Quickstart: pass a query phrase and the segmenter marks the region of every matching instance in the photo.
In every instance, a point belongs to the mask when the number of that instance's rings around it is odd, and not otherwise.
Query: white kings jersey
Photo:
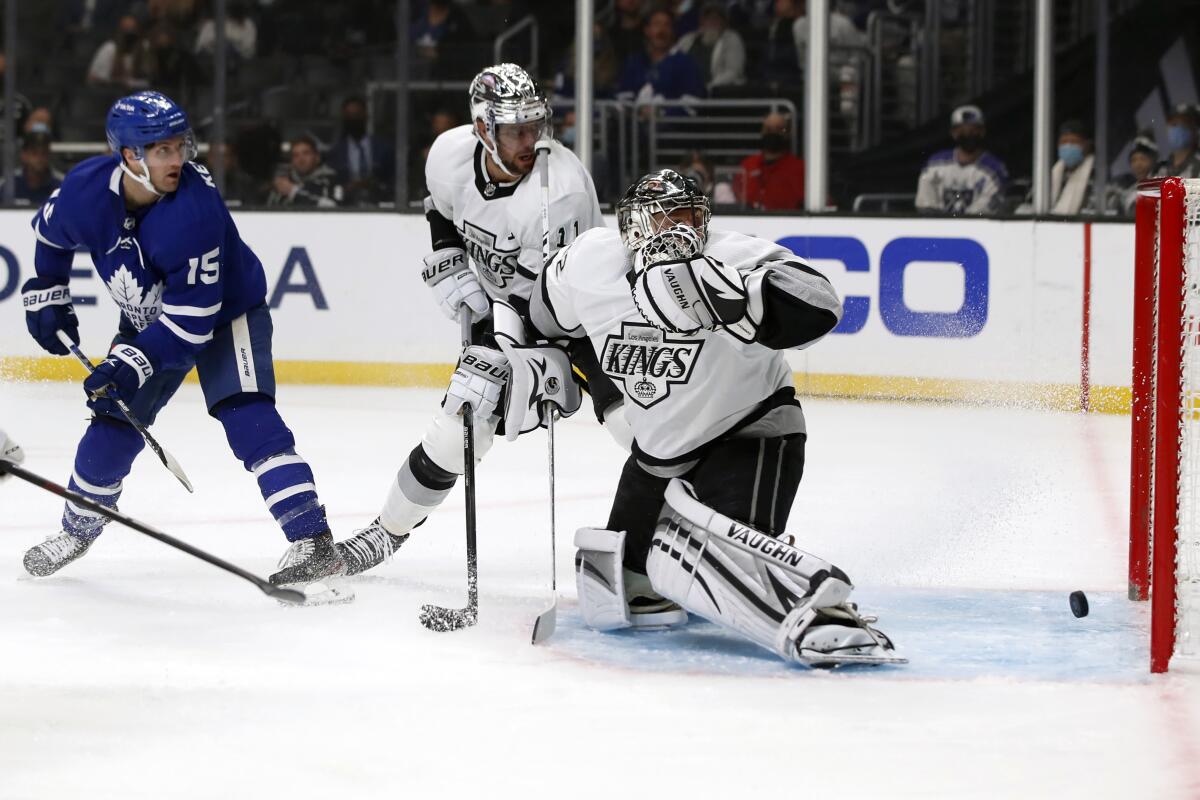
[[[615,229],[590,230],[558,255],[539,280],[530,304],[530,319],[543,335],[589,338],[605,375],[617,384],[624,397],[624,411],[634,436],[633,452],[641,464],[662,474],[699,457],[706,445],[729,434],[753,435],[775,435],[804,432],[803,416],[795,397],[792,372],[781,350],[807,347],[828,333],[841,317],[841,301],[827,280],[790,251],[772,242],[734,232],[710,228],[704,253],[747,276],[749,285],[758,282],[750,277],[761,272],[762,323],[755,341],[747,344],[722,329],[688,335],[668,333],[649,325],[634,305],[630,284],[632,260]]]
[[[494,300],[503,300],[523,311],[535,280],[542,269],[542,236],[540,162],[532,173],[509,185],[490,180],[483,160],[490,158],[467,124],[449,130],[438,136],[430,149],[425,168],[427,188],[436,211],[455,226],[485,291]],[[592,179],[572,151],[553,140],[549,156],[549,210],[551,255],[574,240],[582,231],[604,225]]]

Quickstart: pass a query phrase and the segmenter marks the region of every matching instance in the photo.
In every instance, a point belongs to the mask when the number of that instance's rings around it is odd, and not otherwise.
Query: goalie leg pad
[[[576,583],[581,614],[587,627],[601,631],[617,630],[632,626],[629,609],[625,596],[623,560],[625,533],[593,528],[582,528],[576,531],[574,542],[577,549],[575,560]]]
[[[789,660],[810,664],[829,664],[857,660],[872,663],[890,660],[891,643],[870,628],[846,601],[852,589],[848,576],[834,565],[736,521],[700,502],[687,482],[674,478],[667,488],[663,510],[652,543],[647,572],[655,589],[693,613],[726,627]]]

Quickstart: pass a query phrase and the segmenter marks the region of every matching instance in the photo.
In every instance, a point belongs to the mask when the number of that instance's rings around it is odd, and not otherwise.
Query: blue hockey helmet
[[[155,91],[144,91],[118,99],[109,110],[106,120],[106,135],[108,143],[113,152],[120,155],[122,148],[131,148],[142,167],[143,175],[138,175],[127,167],[122,158],[122,169],[154,194],[161,194],[150,183],[149,170],[144,161],[146,145],[178,136],[185,137],[184,161],[193,160],[197,154],[195,139],[187,115],[180,106],[163,94]]]

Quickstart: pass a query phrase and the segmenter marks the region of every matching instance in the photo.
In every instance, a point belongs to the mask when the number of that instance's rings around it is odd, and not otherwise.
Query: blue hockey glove
[[[141,349],[129,344],[117,344],[108,357],[98,365],[84,382],[83,386],[88,398],[88,406],[99,413],[114,413],[113,394],[127,403],[131,402],[136,392],[154,373],[155,369],[149,357]]]
[[[56,338],[56,331],[62,329],[77,344],[79,343],[78,322],[72,303],[68,286],[48,278],[33,277],[22,285],[22,297],[28,331],[42,348],[54,355],[68,355],[68,349]]]

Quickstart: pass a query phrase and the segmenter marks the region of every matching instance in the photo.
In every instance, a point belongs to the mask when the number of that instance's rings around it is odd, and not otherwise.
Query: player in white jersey
[[[890,641],[849,605],[850,579],[834,565],[792,547],[783,534],[803,470],[806,429],[783,351],[811,346],[834,328],[843,311],[837,293],[823,276],[784,247],[751,236],[708,228],[709,205],[692,180],[667,169],[644,177],[627,192],[618,209],[619,230],[591,229],[559,253],[536,283],[529,318],[544,337],[589,340],[605,374],[620,387],[633,442],[605,529],[582,529],[576,534],[578,599],[585,622],[598,629],[685,622],[683,611],[645,614],[634,600],[647,598],[646,586],[691,612],[724,625],[790,660],[813,664],[898,661]],[[523,409],[510,406],[507,418],[519,421]]]
[[[502,301],[525,318],[532,285],[543,267],[540,181],[531,178],[536,162],[535,144],[548,138],[550,252],[567,245],[584,231],[604,224],[591,177],[570,149],[551,139],[550,106],[526,71],[514,64],[499,64],[480,71],[469,88],[472,123],[446,131],[435,140],[427,157],[425,210],[431,233],[432,252],[424,258],[423,277],[445,315],[457,321],[460,314],[469,314],[473,323],[473,346],[464,349],[446,395],[424,435],[399,470],[378,519],[339,545],[351,576],[385,561],[407,538],[410,531],[443,501],[464,469],[460,408],[468,402],[474,408],[476,461],[484,458],[500,420],[495,410],[510,368],[501,353],[480,346],[492,342],[491,302]],[[619,399],[609,386],[610,394],[592,392],[595,405],[602,411]],[[590,372],[586,350],[580,350],[582,374]]]

